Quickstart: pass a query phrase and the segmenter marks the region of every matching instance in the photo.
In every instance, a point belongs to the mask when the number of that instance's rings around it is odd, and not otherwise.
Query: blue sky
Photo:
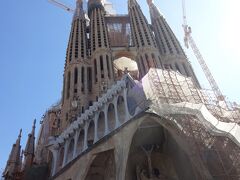
[[[16,139],[20,128],[23,128],[23,132],[22,145],[25,146],[27,135],[31,130],[33,119],[35,118],[39,121],[44,113],[49,107],[60,99],[62,87],[62,79],[67,43],[70,30],[72,15],[50,4],[45,0],[31,1],[33,0],[8,0],[1,2],[0,10],[0,101],[0,110],[1,114],[0,121],[0,170],[5,167],[6,161],[12,146]],[[188,21],[193,30],[193,36],[223,93],[227,95],[231,100],[240,102],[240,96],[238,95],[240,88],[239,77],[240,79],[240,55],[239,51],[240,33],[240,4],[239,0],[208,0],[194,1],[186,0],[187,7]],[[155,2],[169,23],[178,38],[182,44],[183,35],[182,26],[182,15],[181,0],[155,0]],[[189,58],[193,65],[196,72],[200,79],[203,86],[207,88],[207,83],[203,76],[199,65],[190,50],[186,50]],[[114,3],[116,9],[121,13],[126,12],[126,0],[108,0]],[[149,12],[145,0],[139,0],[145,14]],[[75,0],[61,0],[74,8]]]

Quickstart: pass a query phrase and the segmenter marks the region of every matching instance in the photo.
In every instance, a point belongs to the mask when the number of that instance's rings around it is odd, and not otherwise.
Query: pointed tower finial
[[[150,5],[155,1],[152,0],[147,0],[148,5]]]
[[[11,152],[9,156],[9,159],[8,159],[6,167],[3,173],[3,177],[8,178],[8,176],[11,176],[16,173],[19,172],[20,157],[21,147],[20,143],[22,134],[22,130],[21,128],[17,139],[15,144],[13,144]]]
[[[18,138],[21,138],[22,134],[22,130],[21,128],[19,134]]]
[[[85,14],[83,8],[83,1],[81,0],[77,0],[76,3],[76,7],[73,19],[74,20],[81,17],[81,18],[85,18]]]
[[[28,138],[24,153],[25,156],[24,161],[25,161],[24,164],[24,169],[28,168],[32,166],[34,157],[35,141],[35,131],[36,123],[36,119],[34,119],[31,133],[28,136]]]
[[[36,125],[36,119],[34,119],[33,126],[34,129]]]

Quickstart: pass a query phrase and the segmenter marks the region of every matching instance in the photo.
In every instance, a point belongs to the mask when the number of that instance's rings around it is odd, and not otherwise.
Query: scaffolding
[[[169,115],[162,117],[165,119],[169,119],[172,121],[164,121],[166,126],[170,126],[175,128],[178,136],[187,141],[189,152],[190,161],[192,162],[194,171],[196,178],[202,180],[212,178],[219,180],[240,180],[240,149],[231,139],[227,137],[228,131],[222,136],[217,136],[212,134],[201,124],[196,116],[178,114],[176,115]],[[219,121],[226,122],[233,122],[239,124],[240,118],[240,111],[239,106],[235,103],[229,103],[222,105],[221,103],[212,91],[197,88],[194,84],[191,78],[184,76],[177,72],[168,69],[162,70],[153,68],[149,70],[148,76],[148,80],[150,84],[150,88],[152,89],[154,97],[151,97],[155,102],[158,105],[165,103],[172,104],[184,102],[188,102],[196,104],[204,104],[214,117],[215,116]]]
[[[150,85],[154,91],[155,97],[153,97],[161,102],[159,103],[175,103],[188,102],[196,104],[204,104],[211,113],[219,120],[223,122],[231,122],[240,123],[240,110],[239,106],[235,103],[227,102],[223,101],[219,101],[213,91],[204,89],[200,89],[195,86],[194,81],[190,77],[186,77],[181,74],[170,69],[161,70],[160,69],[153,68],[149,70],[148,77]]]

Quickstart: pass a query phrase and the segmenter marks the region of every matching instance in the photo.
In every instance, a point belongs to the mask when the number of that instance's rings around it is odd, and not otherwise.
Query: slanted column
[[[187,76],[187,73],[184,68],[182,63],[178,63],[181,73],[182,74],[186,76]]]
[[[116,123],[115,124],[115,128],[118,128],[120,125],[118,113],[118,108],[117,103],[118,99],[116,95],[114,98],[114,105],[115,117]]]
[[[109,65],[109,72],[110,70],[109,74],[110,72],[110,78],[109,76],[111,83],[113,81],[114,77],[113,69],[113,65],[112,62],[113,64],[112,59],[112,55],[108,54],[108,60],[107,58]]]
[[[87,142],[88,128],[89,125],[85,124],[84,129],[84,142],[83,151],[85,151],[88,147]]]
[[[104,117],[105,123],[105,131],[104,135],[107,135],[109,133],[108,122],[108,107],[105,103],[104,108],[104,113],[105,119]]]
[[[107,81],[109,78],[108,77],[108,73],[111,73],[107,71],[109,70],[107,67],[107,61],[105,53],[103,56],[103,61],[104,73],[104,77]],[[108,82],[109,81],[105,82],[108,83]]]
[[[53,147],[52,147],[48,149],[52,152],[53,158],[52,167],[51,172],[51,176],[55,175],[56,174],[57,166],[58,159],[59,149],[57,149]]]
[[[67,162],[68,150],[70,142],[69,138],[68,140],[66,140],[64,147],[64,156],[62,165],[62,169],[66,164]]]
[[[125,108],[125,121],[128,121],[130,119],[130,115],[128,110],[127,99],[127,90],[126,87],[123,91],[124,104]]]
[[[80,133],[80,130],[77,130],[74,137],[74,143],[73,156],[73,160],[77,155],[77,147],[78,143],[77,145],[79,136]]]
[[[88,83],[89,83],[88,80],[88,76],[87,69],[88,71],[88,66],[85,66],[84,71],[84,77],[85,77],[84,81],[85,93],[88,94],[89,94]],[[86,108],[87,106],[89,105],[85,103]]]
[[[94,130],[94,143],[98,141],[99,140],[98,133],[98,121],[99,113],[95,113],[94,120],[94,125],[95,123]]]

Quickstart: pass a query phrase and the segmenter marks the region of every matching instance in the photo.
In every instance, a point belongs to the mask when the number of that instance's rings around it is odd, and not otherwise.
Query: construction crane
[[[47,1],[67,11],[71,13],[74,13],[74,10],[66,5],[58,1],[54,0],[49,0]]]
[[[186,9],[185,0],[182,0],[183,19],[183,26],[182,24],[184,31],[184,42],[186,47],[189,48],[189,44],[192,49],[203,71],[212,89],[218,101],[225,101],[225,99],[220,90],[215,80],[208,67],[195,42],[192,36],[191,37],[192,30],[190,26],[188,26],[186,14]]]

